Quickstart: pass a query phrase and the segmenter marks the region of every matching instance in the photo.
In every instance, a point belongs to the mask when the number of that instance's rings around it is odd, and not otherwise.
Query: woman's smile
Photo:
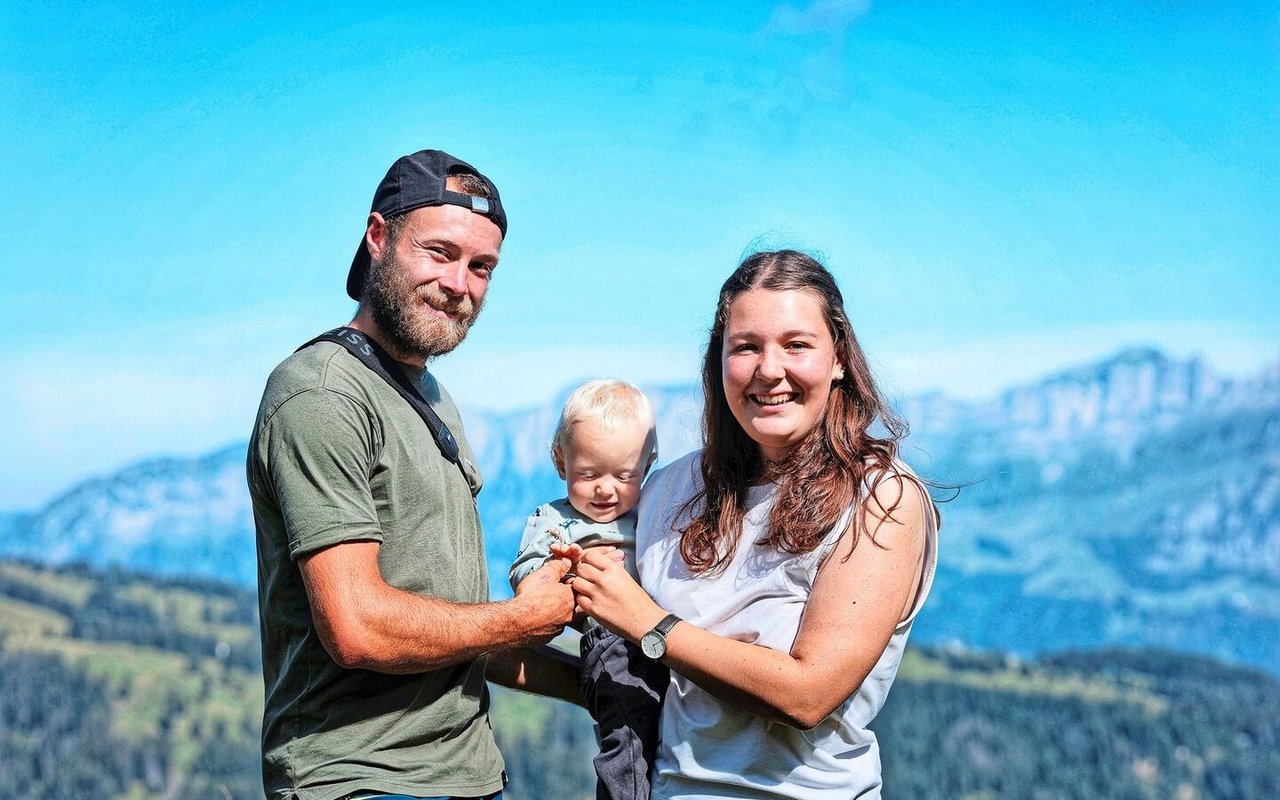
[[[798,393],[790,392],[779,394],[754,394],[750,395],[751,399],[763,406],[770,407],[776,407],[795,400],[799,397]]]

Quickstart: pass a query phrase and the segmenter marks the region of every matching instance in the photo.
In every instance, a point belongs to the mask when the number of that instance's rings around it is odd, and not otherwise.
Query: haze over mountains
[[[916,639],[1027,653],[1071,647],[1148,644],[1168,646],[1256,664],[1280,674],[1280,361],[1248,379],[1226,380],[1198,360],[1176,361],[1153,349],[1134,349],[1006,391],[984,402],[965,402],[937,393],[906,398],[898,405],[913,427],[903,455],[920,473],[942,484],[964,484],[957,498],[945,504],[940,568],[933,595],[916,629]],[[75,485],[43,508],[0,516],[0,554],[49,563],[119,564],[153,573],[216,577],[251,586],[256,578],[252,522],[243,476],[245,444],[241,441],[197,459],[155,459]],[[506,413],[466,411],[467,431],[487,480],[480,499],[495,594],[505,591],[505,573],[527,513],[540,502],[563,493],[547,453],[559,399],[544,406]],[[698,386],[646,387],[658,413],[662,461],[669,461],[696,446],[700,403]]]

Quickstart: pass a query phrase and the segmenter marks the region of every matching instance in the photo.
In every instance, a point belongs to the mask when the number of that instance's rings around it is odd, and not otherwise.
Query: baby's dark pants
[[[582,661],[582,689],[587,708],[596,722],[599,730],[600,751],[593,761],[598,776],[596,800],[648,800],[650,789],[649,777],[659,737],[659,725],[663,700],[669,679],[669,670],[665,665],[645,657],[639,648],[593,621],[589,621],[580,642]]]

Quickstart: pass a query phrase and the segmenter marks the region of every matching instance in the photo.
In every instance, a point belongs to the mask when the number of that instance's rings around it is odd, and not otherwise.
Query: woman
[[[638,521],[637,561],[643,589],[605,552],[584,555],[573,584],[583,611],[664,661],[673,670],[663,712],[662,741],[653,771],[653,797],[835,798],[880,797],[880,765],[876,738],[866,727],[883,704],[898,667],[911,624],[931,585],[936,555],[937,513],[920,481],[895,456],[904,428],[881,398],[845,313],[841,294],[828,270],[804,253],[785,250],[747,257],[723,286],[704,361],[704,448],[660,470],[644,487]],[[888,433],[880,438],[870,430],[877,419]]]

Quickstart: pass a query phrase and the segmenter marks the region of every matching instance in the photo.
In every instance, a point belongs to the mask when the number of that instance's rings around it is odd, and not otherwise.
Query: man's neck
[[[348,326],[366,335],[394,359],[399,362],[418,370],[426,369],[425,359],[407,355],[392,345],[382,333],[369,311],[363,307],[358,310],[356,315]]]

